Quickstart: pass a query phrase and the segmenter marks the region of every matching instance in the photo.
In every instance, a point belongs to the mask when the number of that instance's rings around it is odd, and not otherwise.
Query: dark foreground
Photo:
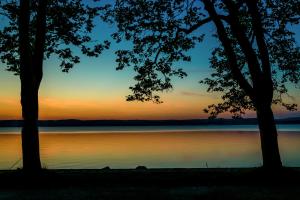
[[[112,170],[108,169],[96,170],[46,170],[37,175],[26,174],[20,170],[16,171],[0,171],[0,199],[32,200],[39,199],[48,200],[67,199],[71,200],[116,199],[186,199],[229,199],[233,200],[237,199],[250,200],[266,199],[270,200],[293,199],[300,199],[300,168],[286,168],[279,172],[274,173],[265,171],[261,169],[145,169],[141,168],[130,170]]]

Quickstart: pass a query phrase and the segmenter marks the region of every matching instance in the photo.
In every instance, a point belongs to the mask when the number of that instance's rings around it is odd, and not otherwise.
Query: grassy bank
[[[88,199],[250,199],[298,199],[300,196],[300,168],[286,168],[279,172],[272,173],[261,169],[247,168],[243,169],[130,169],[75,170],[46,170],[39,174],[32,175],[26,174],[20,170],[16,171],[0,171],[0,199]]]

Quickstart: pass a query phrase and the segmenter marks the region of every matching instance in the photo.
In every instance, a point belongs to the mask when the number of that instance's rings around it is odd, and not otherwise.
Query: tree
[[[276,169],[282,167],[277,138],[277,132],[271,105],[276,104],[283,106],[288,110],[295,110],[298,105],[286,103],[284,96],[288,94],[288,84],[298,84],[300,76],[300,50],[295,40],[292,26],[299,23],[300,17],[300,6],[297,0],[214,0],[204,0],[200,1],[188,0],[166,0],[142,1],[118,0],[104,18],[108,22],[116,22],[119,31],[112,36],[118,41],[122,39],[133,41],[133,48],[129,50],[121,50],[117,52],[118,70],[128,66],[133,66],[137,74],[134,79],[138,82],[131,89],[134,93],[128,96],[128,100],[146,101],[150,100],[159,101],[159,95],[155,92],[169,90],[172,86],[170,77],[176,75],[182,77],[186,75],[181,69],[177,70],[172,66],[180,60],[190,61],[187,51],[195,46],[199,42],[201,42],[204,36],[201,27],[205,24],[211,23],[217,29],[212,36],[217,38],[220,45],[213,50],[210,60],[211,67],[214,71],[211,77],[201,81],[201,83],[208,84],[208,92],[222,92],[223,103],[210,105],[204,110],[213,118],[224,112],[230,112],[235,117],[240,117],[248,110],[256,110],[260,134],[263,159],[263,166],[270,169]]]
[[[40,170],[41,166],[39,150],[38,121],[38,94],[39,88],[43,75],[43,60],[55,56],[62,61],[60,65],[63,72],[67,72],[76,64],[80,62],[80,57],[74,53],[74,49],[78,48],[83,55],[97,57],[105,49],[109,47],[109,42],[99,43],[92,42],[91,34],[94,27],[93,19],[98,16],[102,8],[95,3],[90,5],[80,0],[23,0],[13,1],[1,1],[0,8],[0,14],[3,21],[0,31],[0,59],[5,65],[7,70],[12,72],[20,77],[21,85],[21,99],[23,123],[22,136],[23,170],[32,171]]]

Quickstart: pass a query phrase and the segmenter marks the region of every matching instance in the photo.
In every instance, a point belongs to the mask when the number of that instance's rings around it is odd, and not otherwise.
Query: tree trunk
[[[21,91],[22,117],[23,117],[22,140],[23,165],[23,169],[27,171],[34,172],[40,170],[41,166],[39,152],[39,142],[37,121],[38,119],[38,96],[39,82],[36,77],[36,71],[33,66],[32,59],[30,39],[30,29],[29,31],[30,23],[30,0],[20,0],[19,32],[19,39],[20,45],[19,49],[20,57],[20,69]]]
[[[39,115],[38,102],[38,92],[43,74],[42,66],[43,68],[43,59],[45,42],[46,24],[46,14],[47,0],[39,0],[36,27],[35,43],[33,46],[30,41],[30,10],[31,0],[20,0],[19,32],[20,48],[19,47],[20,55],[20,69],[21,91],[22,117],[23,117],[22,140],[23,166],[24,170],[32,172],[39,171],[41,168],[39,145],[38,116]]]
[[[259,126],[261,142],[262,155],[263,159],[263,167],[267,169],[274,170],[281,168],[282,166],[279,149],[278,145],[277,132],[276,126],[273,113],[270,105],[259,104],[261,105],[257,107],[257,117]]]
[[[23,169],[27,171],[37,171],[41,169],[40,155],[39,150],[39,142],[38,119],[38,87],[34,84],[34,80],[29,80],[29,82],[26,78],[23,80],[21,80],[21,94],[22,114],[23,118],[22,139],[23,165]]]

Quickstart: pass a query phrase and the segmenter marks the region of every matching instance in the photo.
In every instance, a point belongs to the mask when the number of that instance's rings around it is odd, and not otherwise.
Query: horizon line
[[[213,119],[205,118],[199,118],[181,119],[79,119],[74,118],[58,119],[40,119],[37,121],[72,121],[70,120],[77,121],[182,121],[201,120],[242,120],[257,119],[257,117],[248,117],[246,118],[217,118]],[[279,117],[275,118],[275,120],[289,119],[299,118],[300,120],[300,116],[297,116],[293,117]],[[22,119],[0,119],[0,121],[22,121]]]

